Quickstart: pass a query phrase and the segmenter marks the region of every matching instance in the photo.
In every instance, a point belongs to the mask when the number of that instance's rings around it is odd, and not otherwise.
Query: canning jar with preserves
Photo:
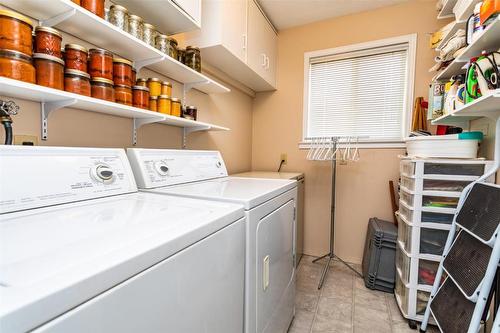
[[[171,98],[171,115],[179,117],[181,117],[181,102],[179,98]]]
[[[71,69],[66,69],[65,72],[64,83],[65,91],[66,91],[86,96],[91,96],[90,74],[82,71]]]
[[[36,83],[35,69],[32,63],[32,58],[24,53],[18,51],[10,50],[0,49],[0,75],[5,77],[22,81],[30,83]]]
[[[91,12],[100,17],[104,19],[105,17],[105,5],[104,7],[105,0],[81,0],[81,6]]]
[[[157,112],[158,110],[158,96],[150,96],[149,103],[149,110]]]
[[[133,86],[132,73],[132,62],[128,60],[120,58],[113,58],[113,80],[115,85],[125,85],[129,87]]]
[[[151,96],[159,96],[161,93],[161,83],[160,79],[156,78],[149,78],[147,82],[147,85],[149,89],[150,95]]]
[[[90,49],[89,52],[88,70],[92,78],[97,77],[104,78],[109,80],[113,80],[113,55],[108,51],[101,49]]]
[[[128,31],[128,11],[125,7],[118,5],[111,5],[109,11],[109,15],[108,19],[110,23],[114,25],[124,31]]]
[[[133,66],[132,69],[132,85],[135,85],[136,81],[137,72],[135,68]]]
[[[34,53],[42,53],[57,57],[62,58],[61,49],[62,40],[62,36],[60,32],[53,28],[42,26],[37,26],[35,29],[35,38]]]
[[[40,85],[61,90],[64,90],[64,61],[57,57],[41,53],[35,53],[33,56],[36,73],[36,83]]]
[[[148,23],[144,23],[143,26],[143,36],[142,40],[149,45],[153,46],[154,48],[155,44],[156,34],[157,34],[154,26]]]
[[[81,5],[81,1],[79,0],[73,0],[71,1],[78,5]]]
[[[114,92],[113,81],[106,78],[93,77],[91,81],[91,95],[92,97],[108,101],[114,102],[115,100]]]
[[[196,120],[197,118],[197,107],[195,106],[186,106],[182,111],[182,117],[187,118],[185,119]]]
[[[147,87],[147,79],[143,78],[139,78],[136,80],[136,84],[135,85],[146,87]]]
[[[66,44],[64,51],[64,57],[66,69],[72,69],[87,72],[88,52],[86,48],[80,45],[76,44]]]
[[[178,45],[177,40],[171,37],[168,37],[169,44],[170,46],[168,51],[169,51],[168,55],[173,58],[176,59],[178,59],[178,55],[177,50]]]
[[[198,72],[201,72],[201,58],[200,49],[196,47],[188,46],[186,49],[184,63],[187,66],[193,69]]]
[[[158,112],[169,115],[171,115],[171,106],[172,108],[171,100],[170,96],[166,95],[160,95],[158,98]]]
[[[170,44],[168,38],[168,36],[163,34],[158,34],[156,37],[155,45],[157,49],[166,54],[169,54]]]
[[[161,95],[166,95],[171,96],[172,94],[172,85],[171,83],[167,81],[163,81],[161,84]]]
[[[29,56],[32,56],[32,41],[33,43],[32,35],[33,25],[32,21],[28,18],[15,12],[7,10],[0,10],[0,49],[4,49],[21,52]]]
[[[177,60],[182,63],[186,62],[185,61],[185,56],[186,50],[181,48],[178,48],[177,51]]]
[[[149,90],[147,87],[139,86],[135,85],[137,86],[133,86],[133,106],[136,107],[145,109],[149,109]]]
[[[132,96],[132,90],[130,86],[124,85],[116,85],[114,86],[115,94],[115,101],[118,103],[127,105],[131,106],[132,104],[133,97]]]
[[[140,17],[136,15],[129,15],[128,20],[128,33],[129,33],[133,36],[141,40],[143,39],[144,29],[143,23],[143,19]]]

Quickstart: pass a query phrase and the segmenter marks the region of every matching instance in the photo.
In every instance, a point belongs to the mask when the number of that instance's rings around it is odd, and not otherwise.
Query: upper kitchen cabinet
[[[147,1],[141,0],[113,0],[113,3],[119,4],[124,6],[131,12],[144,18],[150,23],[154,25],[156,29],[166,34],[175,34],[195,30],[201,27],[201,0],[151,0]]]
[[[203,11],[201,29],[197,31],[190,32],[185,34],[186,45],[197,45],[201,48],[203,61],[221,70],[234,79],[242,83],[255,91],[267,91],[276,89],[276,72],[277,36],[273,28],[254,0],[225,1],[215,0],[202,0]]]

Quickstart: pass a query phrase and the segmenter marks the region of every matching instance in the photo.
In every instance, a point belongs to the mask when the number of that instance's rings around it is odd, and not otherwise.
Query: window
[[[309,138],[329,136],[356,136],[367,137],[361,141],[386,143],[391,142],[400,142],[407,135],[412,106],[416,39],[415,34],[389,39],[320,51],[305,53],[304,120],[304,142]]]

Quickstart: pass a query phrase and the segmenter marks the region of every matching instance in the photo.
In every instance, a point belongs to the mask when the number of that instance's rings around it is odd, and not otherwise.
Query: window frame
[[[375,49],[393,46],[399,44],[408,44],[407,73],[407,97],[406,106],[402,112],[403,138],[409,135],[411,123],[411,118],[414,100],[415,73],[416,61],[417,34],[411,34],[361,43],[321,50],[306,52],[304,54],[304,84],[303,107],[303,123],[302,140],[299,144],[299,148],[305,149],[310,147],[310,142],[306,139],[308,123],[309,105],[309,74],[311,61],[317,58],[324,57],[334,57],[342,54],[356,52],[367,52],[367,54],[373,54],[377,52],[370,52],[370,49]],[[404,140],[393,140],[365,139],[358,142],[357,146],[361,148],[400,148],[405,147]]]

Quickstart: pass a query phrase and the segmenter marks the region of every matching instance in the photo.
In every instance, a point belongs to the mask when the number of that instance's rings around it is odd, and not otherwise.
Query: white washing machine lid
[[[26,331],[41,323],[46,321],[108,289],[243,217],[245,212],[242,206],[228,203],[198,200],[145,193],[128,194],[0,215],[0,306],[0,327],[13,327],[17,331]]]
[[[224,177],[216,179],[186,184],[156,188],[148,190],[148,192],[175,195],[196,198],[225,201],[243,204],[247,211],[297,186],[296,180],[259,179],[232,177]]]

